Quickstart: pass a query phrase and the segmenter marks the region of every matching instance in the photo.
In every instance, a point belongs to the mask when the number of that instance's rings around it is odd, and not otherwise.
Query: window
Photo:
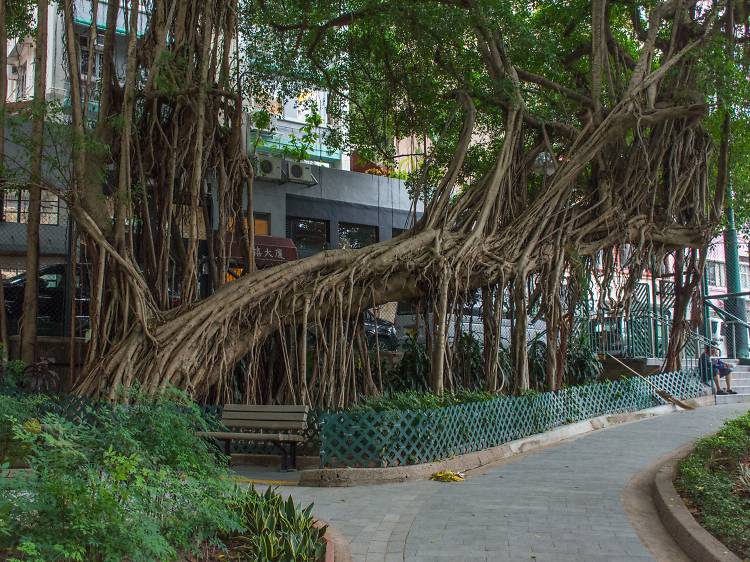
[[[8,222],[21,223],[25,224],[27,222],[29,202],[29,192],[26,190],[8,190],[3,193],[3,221]],[[59,201],[56,195],[43,190],[42,194],[41,207],[40,224],[51,225],[57,225],[59,220]]]
[[[750,264],[741,263],[739,267],[740,267],[740,277],[741,287],[744,291],[750,289]]]
[[[97,34],[97,38],[94,46],[95,52],[95,56],[92,70],[93,74],[91,79],[97,81],[101,78],[103,62],[103,56],[102,52],[103,44],[103,34]],[[79,36],[80,52],[80,73],[82,78],[86,79],[89,62],[89,39],[86,35]]]
[[[363,225],[350,223],[339,223],[339,242],[341,248],[359,249],[372,244],[378,242],[378,226]]]
[[[300,257],[306,257],[327,249],[329,244],[329,226],[328,221],[295,217],[287,217],[287,237],[292,240],[297,248]]]
[[[17,72],[16,93],[16,101],[20,101],[26,98],[27,93],[26,89],[27,85],[27,65],[25,64],[19,67]]]
[[[266,236],[270,235],[270,214],[253,213],[254,223],[254,231],[255,235]]]
[[[406,232],[407,229],[393,227],[392,230],[392,238],[395,238],[405,232]]]
[[[705,272],[709,285],[718,287],[722,287],[726,286],[724,272],[724,263],[713,261],[707,261],[706,263]]]

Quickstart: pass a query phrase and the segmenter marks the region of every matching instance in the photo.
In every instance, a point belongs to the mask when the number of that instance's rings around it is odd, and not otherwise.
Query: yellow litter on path
[[[440,471],[433,474],[432,473],[431,480],[445,482],[458,482],[464,480],[464,474],[460,472],[455,472],[448,470]]]

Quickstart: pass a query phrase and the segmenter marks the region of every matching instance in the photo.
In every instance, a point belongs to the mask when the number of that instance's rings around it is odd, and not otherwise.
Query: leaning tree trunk
[[[362,310],[384,303],[427,297],[436,303],[431,371],[433,388],[439,392],[445,385],[445,319],[456,295],[497,283],[496,300],[510,287],[515,310],[512,351],[517,393],[528,388],[526,285],[530,276],[564,272],[568,263],[627,242],[644,255],[704,245],[719,215],[708,199],[708,136],[699,123],[707,108],[701,103],[681,104],[665,94],[663,103],[653,103],[660,87],[668,93],[687,86],[691,50],[698,44],[684,39],[653,67],[661,20],[673,19],[678,7],[666,2],[654,10],[638,56],[623,72],[618,88],[604,83],[609,58],[601,18],[606,16],[605,2],[596,2],[597,20],[593,46],[598,67],[593,91],[581,94],[515,67],[499,35],[484,23],[483,15],[468,2],[481,61],[497,90],[484,94],[495,101],[504,131],[488,171],[467,189],[457,191],[472,140],[477,111],[471,93],[459,89],[455,99],[465,115],[454,152],[419,223],[406,235],[358,250],[333,250],[268,270],[255,271],[222,287],[209,298],[169,311],[155,305],[166,298],[170,256],[176,256],[188,297],[194,293],[196,214],[192,213],[186,237],[176,224],[178,206],[195,210],[210,168],[230,192],[221,195],[233,212],[223,221],[240,231],[242,178],[247,178],[247,156],[230,142],[238,132],[238,92],[215,87],[214,63],[206,75],[208,30],[228,31],[212,21],[226,22],[231,1],[155,1],[153,19],[162,25],[146,32],[139,58],[139,76],[146,76],[136,107],[125,119],[137,119],[132,132],[142,149],[131,157],[131,168],[142,169],[162,226],[157,275],[159,291],[152,291],[132,259],[133,247],[114,247],[104,226],[78,205],[71,212],[99,251],[98,307],[107,295],[110,300],[91,345],[87,371],[76,390],[85,395],[115,397],[121,387],[137,387],[152,394],[174,385],[201,397],[230,395],[234,367],[241,358],[251,367],[247,374],[248,401],[262,394],[269,400],[312,401],[327,407],[342,406],[360,393],[354,349]],[[524,80],[577,103],[581,124],[541,123],[526,106]],[[315,326],[319,378],[303,394],[307,347],[297,343],[300,318]],[[551,176],[529,188],[529,174],[542,150],[561,155]],[[558,326],[560,290],[548,291],[548,305]],[[115,264],[122,273],[115,284],[105,274],[105,264]],[[279,351],[274,365],[263,368],[269,346]],[[162,64],[172,56],[186,62],[184,66]],[[205,85],[197,96],[184,83]],[[227,231],[214,238],[224,246]],[[600,181],[588,174],[595,166]],[[168,154],[165,163],[154,154]],[[554,128],[555,143],[547,137]]]

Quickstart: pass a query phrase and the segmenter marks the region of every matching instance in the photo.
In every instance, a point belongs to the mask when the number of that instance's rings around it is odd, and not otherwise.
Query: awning
[[[289,261],[298,259],[298,254],[297,249],[292,240],[283,237],[263,236],[255,236],[254,250],[256,265],[258,267],[268,267]]]
[[[256,267],[261,268],[269,267],[298,259],[298,254],[297,249],[292,240],[283,237],[267,236],[255,236],[254,243],[254,251]],[[242,260],[242,253],[239,240],[234,240],[231,245],[231,255],[234,260]]]

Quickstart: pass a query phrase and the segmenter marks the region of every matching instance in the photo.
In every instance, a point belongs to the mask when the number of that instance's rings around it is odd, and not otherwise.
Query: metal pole
[[[658,320],[657,319],[658,315],[657,300],[656,275],[655,259],[652,255],[651,262],[651,280],[652,302],[652,311],[653,315],[652,324],[652,346],[653,344],[652,353],[652,357],[661,357],[663,354],[663,350],[660,350],[659,340],[658,336],[659,332]]]
[[[708,344],[710,345],[712,338],[711,330],[710,311],[707,298],[709,290],[708,287],[708,281],[705,269],[704,270],[701,282],[701,291],[703,299],[703,327],[704,345]],[[708,369],[700,369],[703,371],[704,378],[703,382],[710,385],[710,374]],[[699,347],[699,357],[701,352]]]
[[[738,242],[733,206],[733,191],[730,183],[727,195],[727,228],[724,232],[725,263],[727,282],[727,293],[741,293]],[[732,323],[733,346],[732,356],[736,358],[748,358],[748,340],[747,333],[738,323]],[[743,297],[732,296],[726,300],[727,311],[746,323],[747,317],[745,303]]]

